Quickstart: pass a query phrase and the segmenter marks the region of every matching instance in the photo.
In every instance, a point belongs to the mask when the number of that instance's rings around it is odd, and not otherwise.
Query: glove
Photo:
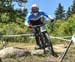
[[[54,19],[51,19],[51,22],[54,22]]]

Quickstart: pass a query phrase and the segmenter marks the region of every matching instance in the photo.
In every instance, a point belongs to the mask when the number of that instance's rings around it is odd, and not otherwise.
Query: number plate
[[[75,43],[75,34],[73,35],[71,40]]]
[[[45,26],[41,26],[40,29],[41,32],[47,31],[46,30]]]

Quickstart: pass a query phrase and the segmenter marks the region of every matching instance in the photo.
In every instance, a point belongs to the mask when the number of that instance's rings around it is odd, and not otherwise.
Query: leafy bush
[[[73,35],[75,31],[75,15],[74,15],[67,20],[57,20],[51,24],[51,23],[48,24],[47,29],[49,33],[50,34],[56,36],[66,36]]]
[[[0,23],[0,35],[12,35],[25,34],[27,31],[28,33],[28,28],[24,27],[26,26],[21,26],[15,23],[7,23],[9,24],[4,23]],[[12,42],[14,41],[19,42],[28,42],[27,39],[29,39],[25,36],[21,36],[23,37],[1,37],[1,40],[9,41],[13,41]]]

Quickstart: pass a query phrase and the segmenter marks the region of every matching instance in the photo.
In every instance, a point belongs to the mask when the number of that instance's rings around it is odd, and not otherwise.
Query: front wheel
[[[58,57],[57,53],[54,52],[53,46],[49,37],[49,36],[47,32],[42,33],[44,34],[45,40],[45,46],[48,47],[49,53],[51,53],[54,57]]]
[[[41,43],[41,47],[44,51],[44,55],[46,53],[45,46],[45,38],[42,32],[41,32],[39,36]]]

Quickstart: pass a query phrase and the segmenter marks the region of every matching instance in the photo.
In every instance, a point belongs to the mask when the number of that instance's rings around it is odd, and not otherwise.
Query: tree
[[[66,12],[66,16],[67,20],[71,15],[72,17],[72,12],[70,7],[69,6],[67,13]]]
[[[55,12],[55,15],[56,19],[64,19],[65,17],[65,12],[64,14],[65,10],[64,12],[63,7],[60,2],[58,6],[58,7]]]
[[[23,4],[27,2],[27,0],[0,0],[0,35],[1,35],[5,34],[4,35],[8,34],[12,35],[11,34],[15,35],[13,34],[22,34],[26,32],[28,32],[26,26],[25,28],[24,21],[26,19],[24,19],[27,13],[27,9],[23,6],[25,5],[22,5],[23,2]],[[27,37],[17,37],[13,38],[15,37],[11,38],[7,38],[9,37],[4,38],[2,35],[0,39],[3,41],[3,40],[8,41],[26,41]],[[23,8],[23,10],[19,9],[18,10],[16,9],[15,11],[14,6],[16,6],[11,3],[15,2],[18,3],[19,7],[22,8]]]
[[[19,3],[18,4],[20,7],[24,7],[22,6],[22,2],[23,4],[27,2],[27,0],[0,0],[0,8],[1,10],[0,10],[0,22],[5,22],[6,23],[6,21],[4,21],[5,19],[3,19],[9,17],[7,21],[7,24],[8,22],[16,22],[16,20],[18,16],[19,18],[23,19],[23,21],[27,13],[27,9],[25,8],[23,9],[23,13],[21,9],[18,9],[18,10],[14,10],[13,6],[14,7],[14,5],[12,5],[13,2]],[[3,14],[5,14],[3,15]],[[3,18],[3,17],[5,17]],[[12,16],[11,16],[12,15]],[[20,22],[20,21],[19,21]],[[21,21],[22,22],[22,21]]]
[[[74,0],[72,6],[72,14],[75,14],[75,0]]]

